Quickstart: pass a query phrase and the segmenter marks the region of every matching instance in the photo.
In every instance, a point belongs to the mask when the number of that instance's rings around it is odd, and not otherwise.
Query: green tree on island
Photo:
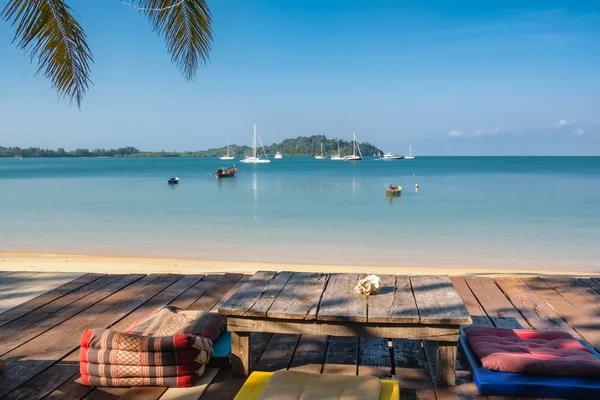
[[[65,0],[9,0],[0,15],[17,28],[13,41],[31,57],[31,61],[37,63],[39,72],[43,71],[44,75],[52,82],[52,86],[60,98],[68,98],[80,107],[83,98],[91,83],[90,74],[90,65],[93,61],[92,53],[87,43],[87,37],[82,27],[73,15],[73,11]],[[147,17],[154,30],[165,38],[167,49],[175,63],[186,80],[193,80],[197,69],[208,60],[212,39],[210,11],[205,0],[132,0],[120,2],[133,8]]]

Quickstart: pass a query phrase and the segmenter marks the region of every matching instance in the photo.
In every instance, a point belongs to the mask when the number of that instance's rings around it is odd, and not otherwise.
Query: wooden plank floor
[[[122,329],[160,305],[169,304],[185,309],[215,311],[249,278],[239,274],[207,275],[190,275],[158,274],[154,275],[50,274],[0,271],[0,321],[0,357],[7,362],[5,372],[0,375],[0,399],[129,399],[232,399],[243,383],[242,379],[232,378],[228,369],[208,370],[198,386],[192,389],[140,388],[90,388],[79,384],[78,344],[80,332],[87,328],[109,327]],[[265,334],[251,334],[251,367],[256,370],[271,371],[286,369],[328,374],[368,375],[396,379],[400,382],[402,399],[474,399],[497,400],[502,397],[478,395],[461,350],[457,355],[457,386],[450,388],[435,387],[434,355],[438,351],[433,343],[405,340]],[[600,351],[600,280],[595,278],[501,277],[496,278],[452,277],[452,281],[471,315],[475,325],[507,328],[558,329],[583,339]],[[22,301],[16,301],[20,292]]]

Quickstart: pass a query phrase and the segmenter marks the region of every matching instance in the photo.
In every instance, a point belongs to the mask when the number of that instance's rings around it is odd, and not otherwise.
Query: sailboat
[[[315,155],[314,158],[318,160],[322,160],[327,158],[326,157],[324,154],[324,150],[323,143],[321,143],[321,154],[319,155]]]
[[[409,153],[408,155],[403,158],[405,159],[414,159],[414,157],[412,153],[412,146],[409,146]]]
[[[338,142],[338,149],[337,154],[331,156],[330,159],[332,160],[341,161],[339,160],[344,160],[344,157],[341,156],[339,144],[339,139]]]
[[[228,155],[219,157],[222,160],[233,160],[235,157],[232,155],[230,155],[230,150],[229,139],[227,142],[227,154]]]
[[[353,135],[353,155],[350,155],[344,156],[344,161],[362,161],[362,155],[360,149],[356,140],[356,136],[354,132]],[[358,153],[357,155],[357,151],[358,149]]]
[[[253,164],[262,163],[271,163],[267,156],[262,143],[258,134],[257,127],[254,123],[254,135],[252,145],[252,156],[247,156],[239,162],[248,163],[255,163]],[[257,152],[257,145],[259,142],[261,147],[265,158],[260,158]]]

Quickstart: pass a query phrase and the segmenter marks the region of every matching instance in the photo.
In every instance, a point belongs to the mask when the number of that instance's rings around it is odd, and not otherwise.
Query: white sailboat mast
[[[252,146],[253,150],[253,157],[255,157],[256,159],[257,153],[257,127],[255,123],[254,125],[254,133]]]

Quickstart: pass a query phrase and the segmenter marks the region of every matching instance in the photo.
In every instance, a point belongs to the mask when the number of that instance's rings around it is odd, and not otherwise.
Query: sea
[[[368,156],[361,162],[317,160],[311,157],[287,157],[267,164],[252,165],[210,158],[0,158],[0,252],[134,256],[297,264],[416,267],[475,268],[580,271],[600,271],[600,157],[417,157],[411,160],[380,160]],[[209,174],[234,163],[239,170],[235,178],[217,179]],[[392,198],[385,196],[388,185],[402,185],[402,196]],[[168,177],[179,176],[179,185],[167,185]]]

